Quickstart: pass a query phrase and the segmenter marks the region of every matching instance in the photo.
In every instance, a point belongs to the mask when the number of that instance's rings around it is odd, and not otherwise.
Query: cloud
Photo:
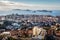
[[[36,5],[38,4],[34,5],[36,4],[27,4],[18,2],[14,2],[6,0],[1,0],[0,3],[0,10],[6,11],[4,10],[6,10],[19,9],[30,9],[37,10],[35,9],[47,10],[60,10],[60,6],[58,5],[50,5],[42,4]]]

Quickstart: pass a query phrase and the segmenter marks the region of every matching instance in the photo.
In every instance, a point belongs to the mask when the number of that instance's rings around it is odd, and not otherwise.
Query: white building
[[[36,37],[34,38],[44,39],[44,37],[46,34],[46,30],[42,28],[36,26],[36,27],[33,28],[33,35]]]
[[[9,32],[2,32],[0,35],[2,35],[11,36],[11,33]]]

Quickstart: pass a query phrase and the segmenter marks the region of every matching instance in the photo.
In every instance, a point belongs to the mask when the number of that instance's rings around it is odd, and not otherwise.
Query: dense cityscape
[[[49,40],[60,40],[59,36],[60,38],[60,16],[56,16],[46,15],[25,15],[13,14],[9,14],[11,15],[1,16],[0,17],[0,40],[45,40],[50,39],[46,37],[49,36],[51,39]],[[51,38],[51,37],[52,37],[53,38]]]
[[[60,40],[60,0],[0,0],[0,40]]]

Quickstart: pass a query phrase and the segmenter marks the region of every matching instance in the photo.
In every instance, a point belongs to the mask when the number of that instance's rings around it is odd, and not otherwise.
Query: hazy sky
[[[32,10],[37,9],[41,9],[44,10],[42,9],[49,10],[60,10],[60,6],[59,3],[60,5],[60,0],[0,0],[0,10],[5,10],[18,9],[34,9]]]
[[[12,0],[10,1],[21,2],[27,3],[36,4],[59,4],[60,2],[60,0]]]

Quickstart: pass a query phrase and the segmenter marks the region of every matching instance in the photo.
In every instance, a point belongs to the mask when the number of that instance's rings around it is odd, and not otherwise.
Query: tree
[[[10,37],[8,37],[7,40],[17,40],[17,39]]]

